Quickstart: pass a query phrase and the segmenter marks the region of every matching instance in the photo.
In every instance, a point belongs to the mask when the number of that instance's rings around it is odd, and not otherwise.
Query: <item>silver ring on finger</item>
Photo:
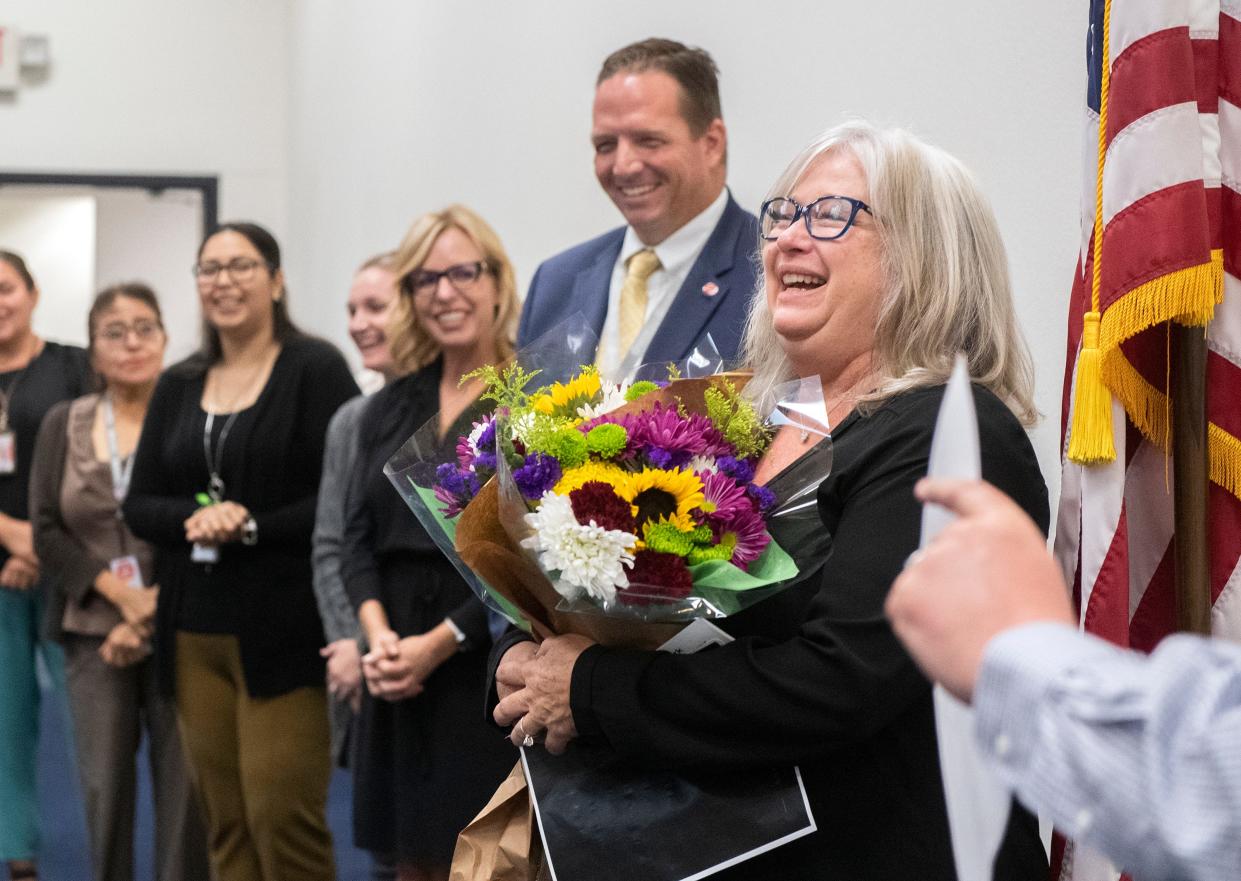
[[[533,736],[525,732],[520,719],[514,726],[514,731],[520,733],[522,737],[521,744],[523,747],[528,748],[533,746],[535,742]]]

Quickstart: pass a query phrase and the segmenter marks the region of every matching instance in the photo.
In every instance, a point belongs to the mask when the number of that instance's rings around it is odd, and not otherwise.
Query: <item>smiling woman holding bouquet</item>
[[[497,235],[483,219],[463,206],[455,205],[415,220],[393,260],[401,295],[389,327],[391,354],[399,370],[407,374],[373,395],[359,421],[358,458],[347,507],[342,574],[370,648],[362,663],[367,686],[358,720],[355,755],[354,829],[357,846],[394,858],[401,879],[445,879],[457,833],[483,805],[514,762],[514,752],[479,715],[478,696],[483,685],[490,637],[484,608],[421,527],[382,471],[385,463],[413,433],[438,415],[438,436],[450,449],[485,409],[477,402],[482,383],[461,380],[464,374],[511,356],[517,306],[514,273]]]
[[[937,881],[955,878],[936,744],[931,687],[896,640],[882,612],[887,589],[920,539],[920,511],[912,486],[926,471],[935,418],[955,353],[964,351],[974,380],[985,478],[1005,490],[1045,528],[1048,520],[1046,489],[1025,431],[1036,416],[1031,400],[1032,364],[1015,324],[1006,260],[995,219],[969,173],[955,159],[903,133],[855,121],[828,131],[799,155],[775,184],[760,214],[764,279],[751,307],[746,356],[755,374],[746,391],[759,394],[792,377],[820,377],[833,431],[833,469],[818,490],[819,517],[834,543],[831,555],[802,583],[722,622],[737,641],[688,656],[604,647],[576,635],[546,640],[539,649],[514,634],[496,647],[497,721],[512,726],[515,743],[542,737],[553,753],[577,737],[605,747],[639,768],[706,769],[800,765],[818,831],[712,877],[753,879],[832,878]],[[1047,866],[1033,817],[1015,810],[996,864],[996,879],[1041,879]],[[810,441],[803,431],[780,429],[758,469],[758,481],[768,480],[807,451]]]

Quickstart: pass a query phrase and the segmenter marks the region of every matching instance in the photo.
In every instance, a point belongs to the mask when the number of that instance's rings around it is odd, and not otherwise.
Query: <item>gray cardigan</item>
[[[358,456],[358,423],[368,401],[365,395],[359,395],[341,405],[331,420],[327,431],[323,464],[312,543],[313,586],[327,642],[350,638],[362,640],[361,628],[346,593],[341,573],[341,560],[348,491]],[[332,754],[339,764],[345,764],[344,755],[352,713],[347,702],[332,699],[330,711]]]

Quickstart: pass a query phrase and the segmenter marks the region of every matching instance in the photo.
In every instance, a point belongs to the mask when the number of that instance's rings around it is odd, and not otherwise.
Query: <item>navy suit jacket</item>
[[[686,357],[709,332],[725,362],[736,360],[750,300],[756,286],[759,271],[757,219],[738,205],[729,194],[723,214],[674,299],[639,363],[677,361]],[[522,311],[518,335],[518,347],[525,346],[580,310],[599,337],[605,323],[612,272],[624,240],[625,226],[564,251],[542,263],[534,275]]]

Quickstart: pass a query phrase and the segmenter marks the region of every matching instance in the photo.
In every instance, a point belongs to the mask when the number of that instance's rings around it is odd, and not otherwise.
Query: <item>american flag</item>
[[[1082,466],[1065,457],[1055,550],[1078,597],[1083,628],[1126,647],[1148,651],[1176,626],[1170,439],[1169,377],[1180,351],[1168,320],[1207,325],[1207,405],[1210,477],[1208,508],[1212,626],[1216,635],[1241,638],[1241,326],[1241,0],[1092,0],[1087,51],[1089,76],[1082,217],[1082,251],[1071,297],[1063,411],[1065,453],[1072,451],[1084,317],[1092,308],[1100,116],[1105,116],[1105,153],[1102,193],[1102,243],[1098,292],[1100,362],[1103,381],[1111,393],[1111,432],[1115,460]],[[1083,881],[1121,877],[1101,857],[1058,836],[1053,846],[1053,877]],[[1110,65],[1105,89],[1102,65],[1106,32]],[[1219,295],[1222,264],[1223,301],[1210,310]]]

